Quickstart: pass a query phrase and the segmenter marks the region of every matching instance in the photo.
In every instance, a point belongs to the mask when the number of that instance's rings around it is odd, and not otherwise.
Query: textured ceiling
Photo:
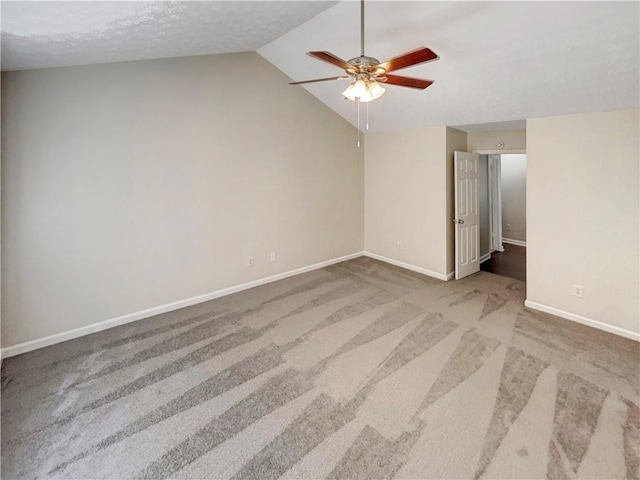
[[[373,131],[389,131],[426,126],[447,125],[473,130],[522,125],[525,118],[591,111],[598,111],[637,107],[640,101],[640,2],[486,2],[366,1],[366,53],[383,61],[420,46],[427,46],[441,56],[439,61],[402,70],[397,74],[431,79],[436,82],[424,91],[389,86],[385,95],[369,105],[369,123]],[[359,2],[226,1],[216,2],[134,2],[70,1],[22,2],[2,1],[2,69],[10,70],[256,50],[295,81],[342,74],[341,70],[304,54],[311,50],[327,50],[346,59],[359,55]],[[293,87],[306,89],[354,125],[358,124],[355,104],[342,98],[345,80]]]
[[[389,86],[384,96],[369,105],[369,122],[372,131],[391,131],[424,126],[481,124],[588,111],[601,111],[635,107],[639,105],[640,2],[425,2],[373,1],[366,4],[366,54],[383,61],[420,46],[428,46],[440,56],[440,60],[398,71],[402,75],[431,79],[436,82],[424,91]],[[345,59],[357,56],[360,50],[359,29],[359,3],[342,2],[260,49],[259,53],[296,81],[340,75],[341,69],[303,54],[312,50],[327,50]],[[291,88],[305,88],[353,124],[356,125],[356,106],[339,94],[349,81],[341,80]]]
[[[2,70],[11,70],[114,62],[145,59],[254,51],[336,3],[319,1],[123,1],[2,1]]]

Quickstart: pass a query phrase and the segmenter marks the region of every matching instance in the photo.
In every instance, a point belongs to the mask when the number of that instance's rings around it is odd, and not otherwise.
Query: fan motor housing
[[[373,77],[379,75],[384,75],[385,71],[382,67],[373,68],[380,64],[380,61],[376,58],[364,56],[360,56],[351,59],[346,62],[353,66],[352,68],[346,69],[346,73],[353,77],[361,75],[366,75],[367,78]]]
[[[379,60],[375,58],[366,56],[361,56],[350,59],[346,62],[354,66],[371,66],[380,64]]]

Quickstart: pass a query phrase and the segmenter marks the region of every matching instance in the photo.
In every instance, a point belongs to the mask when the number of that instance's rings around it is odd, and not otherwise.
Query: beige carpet
[[[639,478],[639,373],[640,351],[638,343],[523,308],[525,283],[483,272],[458,282],[442,282],[363,257],[268,285],[5,360],[2,369],[2,478],[303,478],[396,478],[401,479],[458,478]]]

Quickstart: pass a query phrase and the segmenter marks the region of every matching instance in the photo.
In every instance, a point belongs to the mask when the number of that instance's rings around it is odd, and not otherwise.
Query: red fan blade
[[[380,67],[385,69],[386,72],[397,70],[418,64],[435,60],[439,58],[438,55],[428,48],[424,47],[417,48],[419,49],[411,51],[375,66],[371,69],[375,69]]]
[[[336,56],[329,52],[323,51],[316,51],[314,52],[308,52],[308,55],[332,64],[346,70],[352,68],[354,67],[348,63],[344,60]]]
[[[333,80],[346,79],[351,78],[346,76],[345,76],[342,76],[338,77],[332,77],[317,79],[302,81],[295,82],[291,82],[288,84],[292,85],[296,85],[310,83],[320,82]]]
[[[431,80],[429,80],[407,77],[387,74],[384,83],[389,84],[406,87],[418,89],[425,89],[430,86],[434,82]]]

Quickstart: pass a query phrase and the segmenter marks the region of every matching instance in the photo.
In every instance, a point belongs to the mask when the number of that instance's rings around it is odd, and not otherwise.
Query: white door
[[[460,279],[479,271],[480,267],[479,256],[479,223],[478,200],[478,174],[479,153],[454,152],[455,207],[455,253],[455,278]]]

